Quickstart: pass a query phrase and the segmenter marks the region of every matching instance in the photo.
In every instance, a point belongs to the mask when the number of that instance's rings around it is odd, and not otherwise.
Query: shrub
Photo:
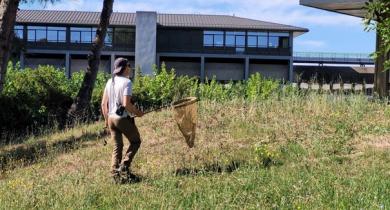
[[[171,103],[175,100],[188,96],[194,93],[197,86],[197,80],[193,78],[187,76],[183,77],[176,77],[174,69],[168,71],[163,63],[160,70],[154,67],[154,73],[153,77],[144,76],[138,71],[136,75],[133,87],[133,94],[134,100],[139,107],[145,111],[155,109],[167,105]]]
[[[265,79],[258,73],[254,74],[253,73],[249,79],[248,79],[246,87],[246,96],[248,100],[252,101],[265,99],[269,97],[274,93],[275,93],[279,86],[280,82],[269,79]]]
[[[80,87],[83,79],[83,72],[73,74],[72,79],[67,79],[65,72],[50,66],[40,66],[36,69],[26,68],[21,70],[18,64],[14,66],[10,63],[7,70],[7,77],[3,92],[0,96],[0,104],[2,108],[2,112],[0,115],[0,139],[10,140],[11,136],[23,135],[27,132],[35,133],[43,127],[65,127],[67,111],[70,106]],[[95,117],[100,115],[100,105],[101,95],[107,78],[107,74],[99,72],[93,93],[91,103],[91,107],[93,115],[90,117]]]

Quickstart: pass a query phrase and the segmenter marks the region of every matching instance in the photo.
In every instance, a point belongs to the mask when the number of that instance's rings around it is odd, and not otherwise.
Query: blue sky
[[[375,48],[375,32],[365,32],[362,19],[306,7],[299,5],[299,0],[114,0],[114,11],[119,12],[152,11],[163,13],[206,14],[215,14],[234,15],[242,17],[291,25],[308,28],[310,32],[295,38],[294,51],[325,52],[372,53]],[[44,5],[37,3],[25,3],[21,5],[21,9],[37,9],[60,10],[93,11],[101,11],[103,0],[61,0],[60,2]]]

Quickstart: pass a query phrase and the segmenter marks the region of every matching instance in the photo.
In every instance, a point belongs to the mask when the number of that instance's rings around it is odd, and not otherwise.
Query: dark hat
[[[117,58],[114,63],[114,69],[112,73],[115,74],[121,73],[125,68],[126,66],[130,66],[130,64],[128,60],[122,57],[118,58]]]

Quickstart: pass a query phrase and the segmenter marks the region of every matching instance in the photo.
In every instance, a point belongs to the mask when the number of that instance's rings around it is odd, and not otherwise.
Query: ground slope
[[[242,101],[233,101],[221,103],[211,102],[199,102],[199,120],[196,147],[192,149],[187,148],[174,121],[170,110],[150,114],[137,121],[143,140],[141,148],[134,161],[133,171],[142,177],[142,182],[134,184],[113,185],[109,176],[110,155],[112,147],[111,142],[106,146],[102,146],[101,123],[85,126],[62,133],[44,137],[49,142],[59,142],[65,139],[76,139],[77,143],[70,147],[65,145],[63,150],[59,144],[49,143],[44,153],[37,153],[33,161],[21,163],[15,155],[14,160],[8,161],[0,178],[0,209],[105,209],[196,208],[243,208],[248,209],[271,208],[321,209],[328,208],[342,208],[385,209],[390,208],[390,109],[384,104],[377,102],[370,102],[361,96],[340,97],[321,95],[311,95],[303,97],[276,98],[254,103]],[[2,153],[9,152],[18,146],[10,146],[3,149]],[[36,140],[32,139],[26,144],[34,145]]]

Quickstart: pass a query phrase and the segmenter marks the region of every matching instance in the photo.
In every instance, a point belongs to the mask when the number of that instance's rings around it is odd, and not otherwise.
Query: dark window
[[[135,43],[135,32],[134,28],[115,28],[114,31],[113,36],[114,44],[120,46],[133,46]]]
[[[107,34],[106,32],[105,42],[104,42],[106,46],[112,46],[113,34],[113,28],[107,28]]]
[[[213,47],[223,47],[224,45],[224,32],[222,31],[204,31],[203,40],[203,44],[204,46]]]
[[[23,31],[23,26],[21,25],[16,25],[14,28],[15,37],[19,38],[17,39],[22,39],[24,38]]]
[[[267,45],[271,48],[289,48],[289,33],[277,32],[272,32],[274,33],[269,33],[269,45]]]

